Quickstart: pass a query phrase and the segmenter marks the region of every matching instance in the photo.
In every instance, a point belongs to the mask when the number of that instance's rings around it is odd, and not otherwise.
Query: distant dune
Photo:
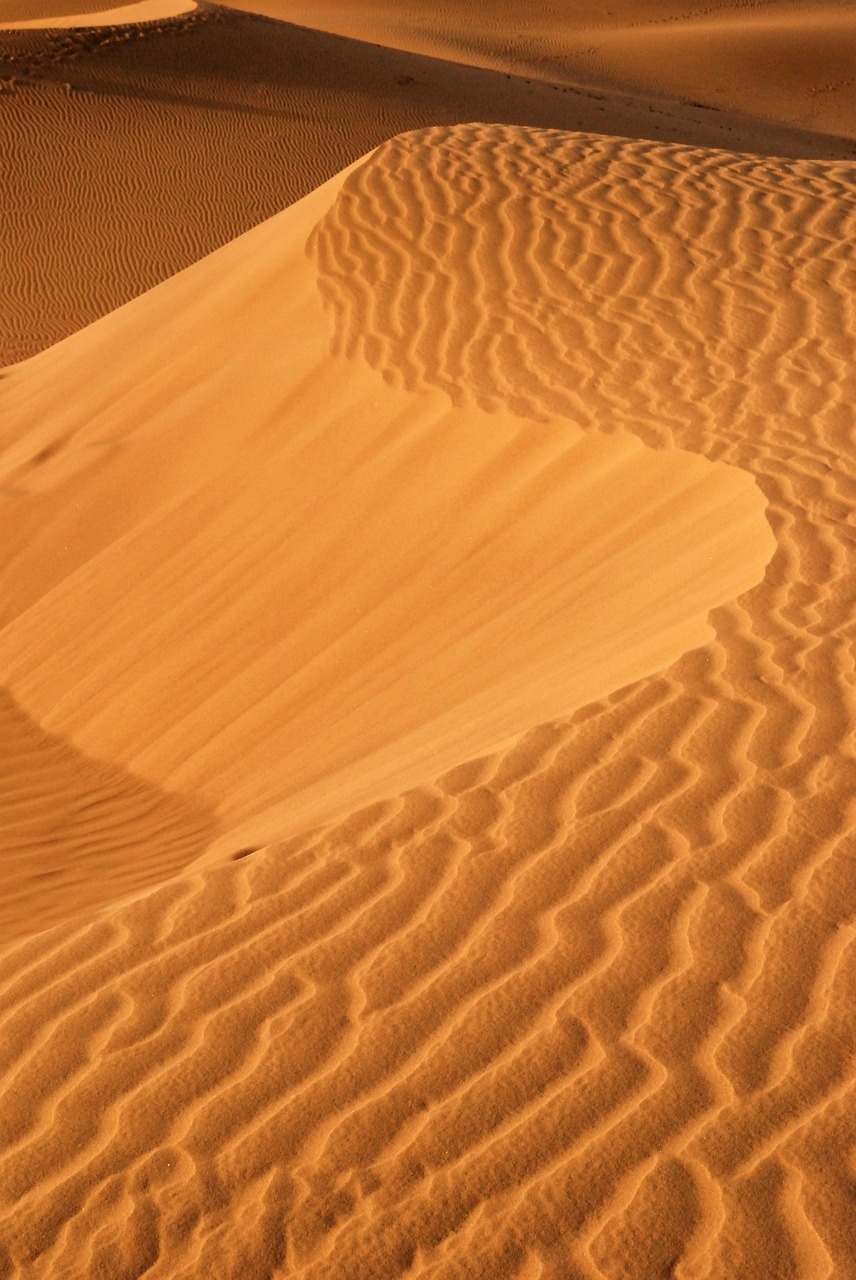
[[[575,31],[603,16],[599,6],[493,4],[319,4],[301,15],[344,36],[206,5],[172,19],[0,32],[4,230],[0,458],[0,1280],[405,1280],[847,1280],[856,1273],[854,1046],[856,1042],[856,664],[854,660],[856,175],[845,84],[799,130],[767,70],[793,56],[801,93],[827,74],[808,27],[846,51],[848,10],[720,5],[705,15],[615,0],[596,83],[562,83]],[[699,102],[732,92],[760,48],[770,49],[738,114],[682,101],[685,74]],[[14,2],[3,19],[55,21],[64,7]]]
[[[577,88],[524,75],[515,76],[347,39],[202,3],[195,11],[169,20],[77,30],[0,32],[0,170],[0,214],[6,251],[0,261],[0,365],[30,356],[142,293],[292,203],[395,133],[421,127],[477,121],[608,133],[791,156],[856,157],[856,142],[632,91],[618,94],[613,86]]]
[[[595,85],[617,93],[635,90],[688,106],[691,102],[854,139],[856,135],[856,12],[849,0],[764,0],[760,3],[731,0],[680,8],[670,0],[609,0],[608,6],[595,0],[570,0],[557,4],[521,4],[520,0],[440,0],[429,5],[397,0],[238,0],[231,6],[397,48],[570,85]]]
[[[196,9],[195,0],[142,0],[119,7],[94,11],[63,13],[54,12],[49,15],[12,21],[5,14],[6,21],[0,24],[0,30],[87,28],[156,22],[186,14]]]

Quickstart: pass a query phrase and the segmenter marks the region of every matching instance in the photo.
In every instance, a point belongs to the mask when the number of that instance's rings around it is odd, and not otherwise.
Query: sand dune
[[[796,156],[850,156],[854,143],[753,118],[631,92],[561,85],[411,54],[203,4],[192,13],[163,21],[77,30],[0,32],[0,207],[5,252],[0,259],[0,365],[31,356],[161,282],[302,197],[396,132],[469,120],[599,132]]]
[[[4,0],[0,12],[0,29],[6,29],[14,23],[60,19],[80,13],[82,7],[80,0]],[[87,15],[116,8],[114,0],[89,0],[83,7]]]
[[[7,623],[0,635],[0,675],[29,714],[85,752],[217,811],[227,845],[257,842],[314,827],[401,790],[646,674],[708,639],[707,612],[756,582],[774,549],[760,492],[745,473],[685,454],[647,450],[630,435],[583,434],[569,421],[533,423],[505,414],[455,410],[443,394],[398,392],[358,363],[333,359],[306,237],[334,200],[340,180],[142,298],[9,374],[0,403],[16,437],[0,459],[7,500],[4,540],[21,548],[4,566]],[[432,309],[438,330],[457,319],[455,298]],[[59,541],[66,549],[61,561],[43,550]],[[80,370],[112,370],[96,384]]]
[[[593,1277],[845,1277],[853,1272],[854,816],[853,509],[854,166],[555,131],[469,125],[398,137],[304,202],[3,377],[4,575],[0,665],[47,761],[48,741],[217,815],[220,835],[206,858],[153,892],[7,947],[0,955],[5,1150],[0,1158],[0,1269],[10,1276]],[[398,703],[396,672],[425,672]],[[456,707],[454,744],[444,733],[444,707]]]
[[[161,21],[183,15],[196,9],[195,0],[138,0],[138,2],[108,9],[98,9],[72,13],[55,13],[16,21],[8,20],[0,23],[0,29],[13,30],[40,29],[63,29],[67,28],[109,26]]]
[[[613,93],[622,89],[661,96],[684,104],[700,99],[706,106],[742,112],[831,134],[856,138],[856,12],[846,0],[764,0],[763,4],[736,0],[680,8],[670,0],[611,0],[609,7],[589,0],[521,5],[520,0],[446,0],[428,5],[375,0],[235,0],[236,7],[415,52],[534,77],[563,85],[596,85]]]

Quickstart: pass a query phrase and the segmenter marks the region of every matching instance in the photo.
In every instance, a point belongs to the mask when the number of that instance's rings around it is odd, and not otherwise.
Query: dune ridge
[[[687,106],[694,102],[712,109],[738,110],[761,118],[854,139],[856,15],[847,0],[752,0],[678,7],[668,0],[611,0],[610,6],[585,2],[519,4],[519,0],[446,0],[429,6],[382,0],[237,0],[235,7],[406,50],[576,87],[595,86],[611,95],[629,92]]]
[[[257,843],[315,827],[402,789],[664,665],[709,637],[708,610],[756,582],[774,548],[760,492],[746,473],[675,451],[651,451],[629,435],[583,434],[570,418],[544,422],[451,407],[446,395],[391,389],[363,364],[332,357],[315,271],[304,249],[309,231],[347,178],[345,174],[301,203],[140,299],[9,373],[0,400],[13,438],[0,457],[7,498],[0,528],[12,552],[3,571],[6,620],[0,636],[0,672],[30,716],[86,753],[217,812],[221,844]],[[78,373],[91,366],[111,371],[95,384]]]
[[[507,748],[442,771],[404,794],[282,843],[257,842],[86,922],[67,924],[0,952],[0,1040],[8,1138],[0,1164],[0,1275],[218,1276],[608,1278],[847,1277],[856,1265],[851,1157],[854,1146],[854,761],[852,372],[852,165],[764,159],[653,143],[480,126],[397,138],[302,212],[339,360],[356,380],[407,400],[488,412],[486,430],[519,413],[536,433],[562,413],[571,432],[635,433],[661,457],[685,449],[752,475],[764,495],[777,546],[762,582],[710,614],[716,637],[662,671],[529,732]],[[89,501],[99,500],[91,448],[108,421],[66,436],[44,464],[46,384],[71,386],[76,354],[98,339],[95,326],[6,377],[7,402],[40,438],[13,455],[16,487],[50,496],[79,463]],[[197,268],[103,322],[100,335],[120,335],[198,288]],[[222,253],[259,269],[281,234],[278,222]],[[281,345],[263,308],[245,308],[246,340]],[[25,604],[25,572],[9,573],[25,618],[44,603]],[[153,483],[142,514],[169,497]],[[183,350],[173,386],[194,366]]]
[[[601,87],[575,89],[529,76],[470,68],[446,59],[411,54],[203,3],[193,12],[168,20],[64,31],[0,31],[0,213],[6,250],[0,262],[0,365],[26,359],[158,284],[293,203],[397,132],[470,120],[646,137],[794,156],[852,156],[853,142],[742,115]]]

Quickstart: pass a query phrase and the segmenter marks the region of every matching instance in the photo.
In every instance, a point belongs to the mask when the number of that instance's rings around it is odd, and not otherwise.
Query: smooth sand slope
[[[406,50],[530,76],[565,85],[596,85],[613,93],[622,89],[661,96],[686,106],[693,102],[856,139],[856,12],[848,0],[762,0],[720,0],[702,5],[677,4],[672,0],[537,0],[440,0],[431,4],[394,0],[236,0],[235,7]]]
[[[12,30],[43,29],[59,30],[68,28],[108,26],[156,22],[186,14],[196,9],[195,0],[138,0],[138,2],[106,9],[90,9],[68,13],[53,11],[46,15],[43,6],[39,6],[40,15],[14,21],[0,9],[0,29]]]
[[[854,143],[755,119],[630,92],[562,85],[367,44],[202,3],[195,11],[172,19],[74,30],[0,31],[0,210],[4,251],[0,259],[0,366],[30,356],[137,296],[295,201],[395,133],[419,127],[473,120],[611,133],[790,155],[852,156]]]
[[[509,415],[451,408],[445,394],[396,391],[363,364],[329,357],[330,336],[306,239],[335,198],[341,180],[142,298],[9,374],[0,393],[8,444],[0,459],[5,507],[3,584],[7,622],[0,636],[0,677],[35,721],[84,752],[216,813],[226,849],[305,831],[404,789],[658,668],[710,637],[707,610],[757,581],[774,549],[761,494],[748,474],[678,452],[646,450],[632,435],[584,434],[569,421],[533,423]],[[122,811],[111,834],[99,823],[99,851],[110,842],[123,876],[127,825]],[[185,825],[177,831],[176,859],[188,860]],[[25,863],[21,882],[48,897]],[[444,325],[443,304],[428,307],[436,325]],[[44,770],[48,797],[56,790],[51,769]],[[102,891],[111,872],[98,866]],[[164,878],[159,858],[150,878]]]
[[[213,848],[152,892],[9,946],[0,956],[5,1143],[0,1169],[0,1265],[7,1276],[598,1277],[848,1277],[856,1265],[853,1212],[854,752],[852,404],[854,168],[599,136],[471,125],[396,138],[344,179],[3,378],[4,572],[0,663],[14,699],[3,731],[38,760],[37,786],[76,757],[111,770],[122,801],[108,835],[119,867],[132,783],[219,825]]]

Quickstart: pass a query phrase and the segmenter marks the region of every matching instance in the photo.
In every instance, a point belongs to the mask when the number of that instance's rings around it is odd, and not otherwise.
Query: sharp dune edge
[[[589,132],[454,122],[394,137],[288,209],[0,377],[0,749],[0,930],[0,1278],[482,1277],[847,1279],[856,1272],[854,1056],[856,955],[853,612],[854,166],[843,160],[787,159]]]
[[[703,5],[676,6],[672,0],[611,0],[608,7],[597,0],[522,6],[518,0],[445,0],[427,5],[399,0],[237,0],[235,7],[406,50],[578,87],[595,86],[657,96],[660,105],[700,101],[708,108],[743,111],[770,121],[783,121],[828,134],[856,135],[856,12],[846,0],[818,3],[814,0],[719,0]]]
[[[15,437],[0,458],[0,478],[7,492],[3,544],[22,543],[5,565],[7,622],[0,636],[0,674],[29,715],[88,754],[217,811],[225,842],[256,843],[313,828],[503,744],[527,728],[570,711],[661,666],[709,638],[708,610],[757,582],[774,548],[761,494],[747,473],[676,451],[647,450],[628,434],[583,433],[571,419],[544,423],[450,406],[447,395],[390,388],[364,364],[329,357],[330,336],[306,239],[335,202],[341,179],[142,298],[11,372],[0,405]],[[454,297],[431,310],[444,333],[459,320]],[[92,367],[113,371],[97,383],[79,373]],[[442,185],[453,200],[457,178]]]
[[[441,44],[433,57],[367,43],[377,32],[370,26],[360,41],[199,1],[195,9],[172,19],[71,29],[0,31],[0,220],[5,248],[0,267],[0,364],[10,364],[35,354],[168,278],[298,200],[395,134],[423,127],[479,121],[613,134],[787,156],[855,158],[856,140],[738,113],[633,89],[620,94],[613,85],[570,85],[524,73],[513,74],[450,62]],[[32,10],[17,3],[3,13],[25,19]],[[297,23],[311,20],[308,12],[293,13]],[[504,41],[507,23],[496,32],[495,43]]]
[[[129,24],[170,19],[193,11],[197,8],[193,0],[143,0],[143,2],[86,13],[55,13],[48,17],[40,17],[0,23],[0,29],[9,30],[83,28]]]

